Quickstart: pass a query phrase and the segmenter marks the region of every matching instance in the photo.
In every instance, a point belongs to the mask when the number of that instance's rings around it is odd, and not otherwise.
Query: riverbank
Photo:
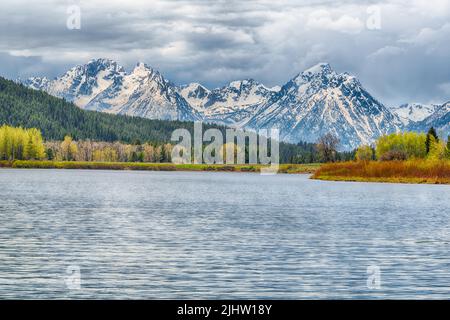
[[[234,172],[260,172],[261,168],[268,167],[261,165],[218,165],[196,164],[184,164],[160,163],[121,162],[88,162],[66,161],[42,161],[20,160],[14,161],[0,161],[0,167],[6,168],[41,169],[79,169],[102,170],[132,170],[155,171],[211,171]],[[320,164],[281,164],[278,172],[289,174],[313,174],[320,166]]]
[[[312,177],[313,179],[333,181],[379,182],[395,183],[436,184],[450,184],[450,161],[437,161],[415,160],[409,161],[390,161],[382,162],[378,161],[362,162],[349,162],[326,164],[322,166],[316,171]]]

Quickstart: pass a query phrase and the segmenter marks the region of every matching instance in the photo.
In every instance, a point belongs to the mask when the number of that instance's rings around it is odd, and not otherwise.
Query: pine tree
[[[428,132],[427,135],[425,145],[426,143],[426,151],[427,155],[430,151],[430,148],[432,140],[432,136],[433,137],[435,142],[439,142],[439,138],[438,137],[435,129],[433,128],[435,127],[431,127]]]
[[[49,160],[54,160],[54,154],[53,149],[49,148],[48,148],[46,152],[47,158]]]
[[[445,157],[448,159],[450,159],[450,136],[448,136],[446,148],[446,152],[445,150],[446,154]]]

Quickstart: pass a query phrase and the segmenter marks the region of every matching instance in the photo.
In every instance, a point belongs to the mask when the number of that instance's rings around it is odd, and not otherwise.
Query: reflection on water
[[[281,298],[290,299],[313,298],[449,298],[450,289],[450,187],[433,185],[371,184],[312,181],[301,175],[262,176],[258,174],[222,173],[25,170],[0,169],[0,298],[223,298]],[[381,269],[380,289],[368,289],[368,266],[377,266]],[[76,289],[77,267],[81,276],[80,289]]]

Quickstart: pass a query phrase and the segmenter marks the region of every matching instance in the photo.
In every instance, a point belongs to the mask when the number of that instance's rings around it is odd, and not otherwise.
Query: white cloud
[[[306,27],[310,29],[318,29],[335,31],[347,33],[357,33],[361,32],[364,28],[364,23],[358,18],[347,15],[343,15],[338,17],[334,19],[329,11],[325,10],[318,10],[311,13],[307,22]]]
[[[447,23],[439,28],[435,29],[429,27],[423,28],[415,35],[411,37],[400,41],[417,45],[422,45],[439,44],[443,41],[450,41],[450,23]]]
[[[211,1],[207,0],[136,0],[127,2],[116,0],[84,0],[70,1],[44,0],[37,2],[21,0],[1,0],[0,5],[0,74],[13,78],[34,75],[37,69],[40,75],[56,76],[63,72],[67,66],[83,63],[92,58],[104,57],[113,58],[130,70],[137,61],[143,61],[158,69],[171,80],[177,83],[199,81],[210,87],[218,86],[240,78],[254,78],[270,86],[283,84],[297,73],[320,61],[328,61],[339,71],[348,71],[358,76],[370,92],[387,104],[412,101],[448,100],[448,94],[438,86],[450,80],[450,25],[450,0],[339,0],[335,1],[313,0],[250,0],[246,1],[230,0]],[[77,2],[81,8],[81,30],[71,31],[66,28],[66,7]],[[368,30],[365,26],[369,16],[367,10],[373,4],[381,9],[381,30]]]
[[[387,46],[377,50],[373,53],[368,56],[369,59],[385,58],[385,57],[401,55],[406,53],[406,49],[395,46]]]

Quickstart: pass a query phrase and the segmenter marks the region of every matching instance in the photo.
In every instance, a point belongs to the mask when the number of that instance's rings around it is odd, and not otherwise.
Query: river
[[[303,175],[286,175],[264,176],[252,173],[174,172],[0,169],[0,299],[18,298],[175,299],[292,299],[449,298],[450,291],[450,187],[441,185],[416,185],[314,181]]]

